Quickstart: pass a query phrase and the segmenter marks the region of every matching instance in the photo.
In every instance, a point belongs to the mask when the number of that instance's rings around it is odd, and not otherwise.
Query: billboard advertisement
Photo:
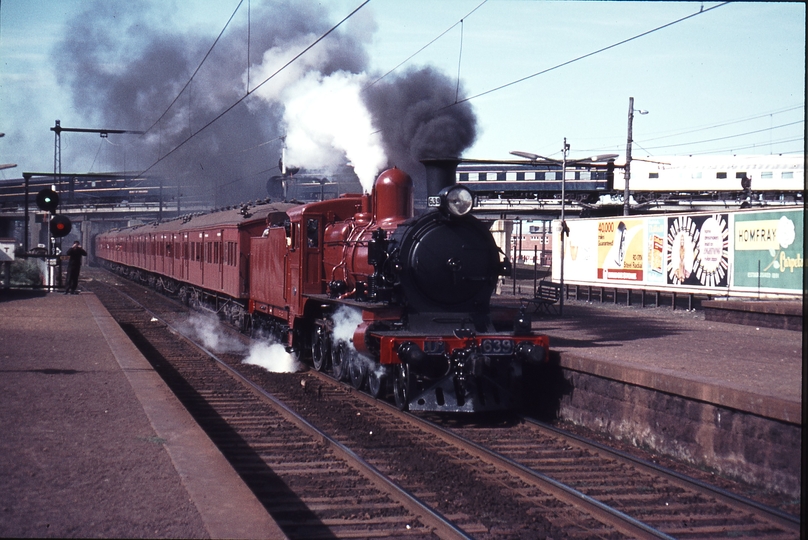
[[[639,219],[614,219],[598,221],[598,260],[597,277],[606,281],[627,282],[642,282],[644,271],[644,222]]]
[[[587,285],[664,290],[722,295],[726,294],[745,295],[756,293],[802,295],[804,211],[797,206],[771,210],[742,210],[713,213],[687,213],[667,215],[568,220],[569,235],[565,239],[564,278],[566,283]],[[553,252],[553,281],[560,281],[560,254]],[[553,230],[556,242],[560,235],[560,225],[556,222]]]
[[[769,213],[758,213],[740,214],[735,217],[733,237],[735,254],[733,272],[734,285],[739,288],[757,290],[802,290],[804,252],[803,247],[804,213],[800,210]]]
[[[687,285],[697,287],[726,288],[728,281],[729,247],[728,214],[713,214],[709,215],[685,215],[667,218],[667,249],[666,262],[667,285]]]

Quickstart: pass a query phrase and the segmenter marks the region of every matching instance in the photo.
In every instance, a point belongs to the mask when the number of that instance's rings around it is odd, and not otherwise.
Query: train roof
[[[631,167],[666,168],[696,168],[733,169],[737,168],[756,169],[803,169],[805,162],[805,154],[770,155],[766,154],[751,154],[749,155],[693,155],[671,156],[634,156],[631,163]],[[554,163],[540,162],[535,163],[521,161],[517,162],[506,160],[500,162],[481,160],[461,162],[457,168],[457,173],[474,172],[537,170],[557,170],[561,168],[561,162]],[[592,166],[585,162],[570,160],[567,164],[567,169],[586,168]],[[624,159],[618,158],[617,163],[624,163]]]
[[[777,169],[791,169],[795,170],[804,168],[805,158],[804,154],[795,154],[791,155],[716,155],[676,156],[655,156],[643,158],[638,157],[633,159],[631,165],[632,169],[645,166],[650,168],[669,169],[683,168],[722,169],[764,169],[768,170]]]
[[[156,222],[110,231],[119,234],[129,234],[133,235],[166,232],[188,231],[201,229],[242,227],[266,222],[268,216],[275,214],[274,220],[282,222],[286,215],[287,210],[299,206],[299,204],[277,202],[257,205],[249,205],[201,214],[192,214],[161,222]]]

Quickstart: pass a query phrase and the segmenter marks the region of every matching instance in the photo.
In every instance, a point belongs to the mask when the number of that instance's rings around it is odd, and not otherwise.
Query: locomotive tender
[[[469,412],[512,409],[519,405],[524,382],[523,367],[545,363],[550,350],[547,336],[533,334],[523,311],[508,325],[492,316],[491,299],[499,277],[510,272],[510,263],[500,251],[486,225],[470,214],[473,202],[471,192],[454,182],[458,160],[435,160],[427,164],[428,212],[415,216],[412,179],[398,168],[387,170],[378,177],[370,194],[357,194],[301,205],[276,202],[103,233],[96,238],[96,255],[121,272],[173,294],[193,305],[205,306],[245,331],[266,333],[309,358],[315,369],[326,371],[379,398],[392,393],[398,407],[411,410]]]

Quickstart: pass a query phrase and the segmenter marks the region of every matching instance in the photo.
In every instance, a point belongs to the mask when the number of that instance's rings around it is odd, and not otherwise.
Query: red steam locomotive
[[[209,308],[244,331],[266,334],[308,357],[316,370],[330,370],[334,376],[381,398],[392,392],[397,406],[413,410],[471,412],[516,408],[521,397],[525,364],[540,364],[549,357],[548,336],[533,334],[524,312],[504,325],[493,317],[490,302],[499,276],[509,273],[510,263],[497,247],[487,227],[470,213],[474,198],[465,187],[455,184],[456,160],[435,161],[427,164],[428,212],[415,216],[412,179],[395,167],[380,174],[370,194],[351,195],[303,205],[283,203],[262,204],[102,233],[95,240],[95,255],[125,275],[175,295],[190,305]]]

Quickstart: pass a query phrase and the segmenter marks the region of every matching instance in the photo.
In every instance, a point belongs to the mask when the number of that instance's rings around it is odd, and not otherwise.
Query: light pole
[[[570,147],[565,136],[562,151],[562,162],[561,195],[562,199],[561,204],[561,232],[560,237],[561,241],[560,252],[561,257],[560,264],[560,281],[561,295],[559,303],[559,315],[563,317],[563,309],[565,297],[564,280],[564,271],[565,245],[564,236],[567,229],[565,218],[565,193],[566,177],[567,155]]]
[[[627,217],[630,213],[630,190],[629,186],[630,176],[630,170],[631,154],[633,138],[633,120],[635,111],[642,115],[648,114],[648,111],[634,109],[634,98],[630,96],[629,100],[628,131],[626,153],[626,161],[624,173],[625,182],[624,189],[624,208],[623,215]]]
[[[582,159],[568,160],[567,158],[570,147],[565,137],[562,152],[562,159],[561,161],[536,154],[528,152],[518,151],[511,151],[510,154],[524,158],[535,164],[541,161],[556,165],[560,164],[562,168],[561,191],[561,241],[560,256],[561,254],[560,269],[560,284],[562,293],[559,305],[559,315],[563,314],[564,296],[564,261],[565,255],[564,236],[568,230],[565,220],[566,202],[566,169],[568,162],[577,165],[582,164],[591,165],[595,163],[613,160],[619,155],[615,154],[604,154]]]

